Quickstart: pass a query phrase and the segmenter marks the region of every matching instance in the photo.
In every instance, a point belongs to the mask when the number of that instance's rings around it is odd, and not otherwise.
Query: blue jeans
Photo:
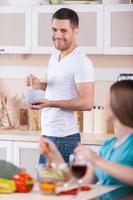
[[[81,139],[80,140],[80,135],[81,134],[77,133],[72,135],[64,137],[60,137],[44,136],[45,137],[46,137],[52,141],[54,142],[57,147],[57,148],[60,152],[66,163],[69,163],[69,158],[70,154],[72,154],[74,150],[78,143],[80,143]],[[42,154],[40,154],[39,163],[40,164],[44,164],[46,163],[46,159],[44,155]]]

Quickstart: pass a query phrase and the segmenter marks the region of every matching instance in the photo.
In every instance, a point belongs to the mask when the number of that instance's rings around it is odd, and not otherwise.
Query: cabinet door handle
[[[0,52],[4,52],[6,50],[4,49],[0,49]]]

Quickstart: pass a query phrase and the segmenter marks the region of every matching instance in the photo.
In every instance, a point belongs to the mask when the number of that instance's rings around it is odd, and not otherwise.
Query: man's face
[[[70,48],[72,44],[76,44],[76,37],[78,30],[78,28],[76,28],[71,25],[69,20],[65,19],[66,20],[53,19],[52,22],[52,38],[55,48],[62,51],[65,50],[69,49],[69,46]]]

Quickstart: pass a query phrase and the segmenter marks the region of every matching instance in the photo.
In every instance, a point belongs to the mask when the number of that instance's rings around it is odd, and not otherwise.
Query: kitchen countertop
[[[0,140],[16,141],[22,141],[31,142],[35,142],[39,141],[41,135],[40,131],[32,131],[26,130],[28,131],[16,129],[11,129],[13,130],[0,130]]]
[[[26,130],[28,131],[21,130],[17,129],[19,130],[14,129],[12,130],[0,130],[0,142],[1,140],[16,141],[22,141],[31,142],[35,142],[39,141],[41,135],[40,131],[32,131]],[[85,133],[83,134],[82,132],[81,137],[81,142],[82,144],[99,145],[103,144],[104,141],[109,138],[113,136],[113,134],[107,134],[103,135],[98,134],[96,135]]]
[[[0,200],[30,200],[28,199],[37,200],[73,200],[77,198],[72,195],[63,195],[59,196],[53,195],[43,195],[39,190],[39,189],[37,185],[32,192],[28,193],[20,193],[4,194],[0,194]],[[80,192],[78,195],[78,199],[87,200],[94,198],[100,195],[113,190],[117,188],[117,186],[99,186],[93,185],[92,188],[92,190],[85,192]]]

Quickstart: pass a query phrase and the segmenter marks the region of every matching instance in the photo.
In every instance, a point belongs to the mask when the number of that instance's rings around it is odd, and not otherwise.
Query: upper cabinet
[[[120,5],[105,5],[104,12],[104,53],[107,54],[133,54],[133,4],[122,4]]]
[[[102,53],[103,51],[103,6],[101,5],[81,5],[83,6],[75,5],[67,5],[67,7],[69,7],[77,12],[78,12],[80,25],[79,34],[77,39],[78,41],[78,45],[82,48],[85,53]],[[63,6],[55,6],[49,5],[51,6],[39,6],[33,7],[33,15],[32,34],[33,32],[32,39],[32,51],[35,53],[51,53],[53,49],[53,44],[51,38],[51,18],[54,12]]]
[[[31,52],[31,7],[23,6],[22,7],[18,6],[0,6],[0,52],[5,53],[27,53]]]
[[[77,12],[79,16],[79,20],[80,24],[78,38],[78,44],[85,53],[90,54],[133,54],[133,4],[95,4],[91,5],[87,4],[83,4],[77,5],[72,4],[70,5],[55,5],[33,6],[0,6],[0,52],[7,53],[34,53],[47,54],[52,53],[53,49],[54,49],[53,44],[51,37],[51,20],[53,13],[57,10],[62,7],[67,7],[73,9]]]

